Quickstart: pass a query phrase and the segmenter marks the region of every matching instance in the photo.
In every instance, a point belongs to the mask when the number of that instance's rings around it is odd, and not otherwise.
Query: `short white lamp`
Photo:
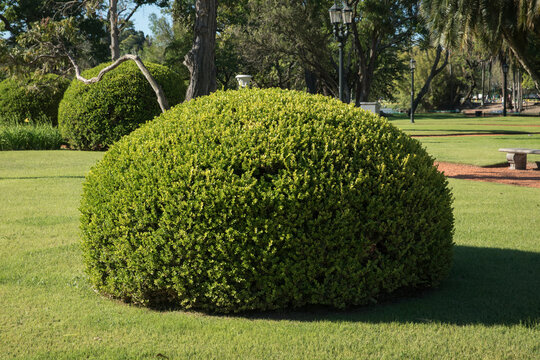
[[[252,77],[251,75],[237,75],[236,78],[240,87],[242,88],[249,87],[250,83],[251,83]]]

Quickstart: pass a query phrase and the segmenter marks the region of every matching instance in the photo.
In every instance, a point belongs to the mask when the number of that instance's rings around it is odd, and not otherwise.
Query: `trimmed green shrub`
[[[368,303],[401,289],[425,288],[437,285],[447,274],[451,265],[453,227],[452,200],[446,179],[433,165],[433,160],[416,140],[412,139],[382,118],[330,98],[292,91],[247,89],[238,91],[218,92],[175,107],[118,142],[90,172],[85,180],[81,208],[82,247],[89,279],[100,292],[127,301],[150,306],[171,303],[182,307],[221,313],[294,307],[316,304],[340,308]]]
[[[74,148],[90,150],[106,148],[144,123],[152,119],[161,112],[155,93],[135,63],[130,61],[123,63],[115,69],[107,73],[100,82],[92,84],[86,84],[75,79],[68,88],[60,105],[59,112],[59,127],[63,136]],[[162,88],[171,107],[183,100],[186,92],[185,84],[179,75],[166,67],[161,65],[150,63],[144,64]],[[81,73],[87,79],[98,75],[99,71],[111,63],[107,63]]]
[[[64,93],[69,84],[69,80],[54,74],[39,75],[35,74],[34,75],[17,78],[12,77],[0,82],[0,124],[20,124],[26,121],[37,122],[49,122],[56,126],[58,115],[58,107]]]

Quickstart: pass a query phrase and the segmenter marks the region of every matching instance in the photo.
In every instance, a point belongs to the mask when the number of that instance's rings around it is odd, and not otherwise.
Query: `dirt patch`
[[[434,166],[438,166],[439,171],[443,172],[447,177],[452,178],[479,181],[501,183],[529,187],[540,188],[540,172],[535,163],[527,163],[527,170],[510,170],[507,164],[488,167],[481,167],[470,165],[441,162],[436,162]]]

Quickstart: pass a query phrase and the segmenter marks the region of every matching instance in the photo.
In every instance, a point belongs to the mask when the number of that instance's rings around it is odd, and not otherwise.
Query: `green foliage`
[[[377,116],[330,98],[291,91],[250,89],[215,93],[177,106],[115,144],[86,177],[81,206],[82,245],[89,279],[100,292],[123,300],[146,305],[172,303],[182,307],[222,313],[292,307],[314,304],[342,307],[368,303],[402,288],[419,288],[435,286],[448,274],[452,256],[453,218],[450,193],[445,178],[433,165],[433,160],[418,142]]]
[[[147,44],[147,39],[143,31],[137,31],[132,27],[123,30],[120,34],[120,46],[121,54],[133,54],[140,55]]]
[[[184,55],[191,49],[193,41],[193,25],[189,25],[176,21],[171,26],[166,17],[158,17],[152,13],[149,18],[151,31],[153,35],[149,43],[145,45],[141,56],[143,60],[161,64],[166,66],[180,74],[183,79],[189,83],[190,74],[187,68],[183,63]]]
[[[44,123],[34,124],[31,123],[27,124],[0,125],[0,151],[9,150],[50,150],[59,149],[63,142],[63,140],[57,127]]]
[[[534,81],[528,73],[523,73],[523,77],[522,86],[525,92],[526,91],[528,93],[537,93],[536,85],[535,85]]]
[[[58,107],[64,93],[69,84],[69,80],[53,74],[41,75],[33,74],[35,75],[18,78],[12,77],[0,82],[0,124],[4,124],[23,123],[25,120],[34,122],[42,120],[56,124],[58,115]]]
[[[75,79],[67,90],[59,108],[59,127],[63,135],[73,147],[81,149],[99,149],[108,147],[122,137],[160,113],[160,109],[155,93],[134,62],[125,62],[115,69],[107,73],[100,82],[92,84],[85,84]],[[185,95],[185,85],[178,74],[163,66],[147,62],[146,66],[154,78],[162,87],[170,107],[182,101]],[[97,67],[82,73],[84,77],[89,78],[97,75],[107,64],[103,64]]]
[[[0,38],[0,69],[9,69],[10,73],[23,73],[36,70],[47,73],[65,73],[70,70],[71,65],[64,55],[66,49],[76,58],[79,65],[86,68],[97,65],[107,59],[108,42],[105,23],[97,17],[97,13],[102,13],[102,10],[93,6],[95,0],[82,2],[65,0],[58,1],[38,0],[25,0],[21,1],[5,0],[0,0],[0,32],[4,21],[5,32]]]
[[[465,96],[470,85],[471,79],[467,77],[468,71],[467,65],[464,59],[466,55],[455,52],[449,58],[449,65],[433,78],[432,82],[427,94],[423,97],[419,104],[417,111],[448,110],[452,110],[460,106],[460,99]],[[415,77],[415,98],[424,85],[431,71],[436,54],[436,49],[432,48],[428,48],[423,51],[416,46],[413,50],[413,56],[416,62]],[[403,77],[395,81],[394,96],[399,109],[406,110],[410,109],[410,101],[411,81],[410,70]],[[400,56],[403,62],[407,62],[411,59],[411,54],[403,52]],[[477,81],[478,86],[477,91],[481,92],[480,80]],[[438,67],[445,60],[440,60]],[[478,77],[481,73],[475,74]]]
[[[540,50],[540,31],[537,25],[540,20],[540,14],[537,1],[527,0],[498,0],[494,1],[474,0],[469,0],[465,2],[461,0],[423,0],[421,7],[430,29],[439,40],[454,48],[471,43],[482,46],[494,55],[504,49],[509,49],[513,56],[517,58],[538,86],[540,85],[540,58],[538,54]]]

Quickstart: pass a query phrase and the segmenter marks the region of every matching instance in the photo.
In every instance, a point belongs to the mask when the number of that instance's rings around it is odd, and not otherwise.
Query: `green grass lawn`
[[[481,166],[485,166],[503,163],[507,163],[505,152],[499,152],[498,148],[527,148],[540,149],[540,134],[532,135],[509,135],[462,137],[424,137],[418,139],[425,147],[430,154],[440,161],[463,163]],[[540,161],[540,155],[528,155],[527,159],[529,162],[536,161]]]
[[[418,116],[414,125],[402,116],[396,116],[389,118],[390,122],[410,135],[415,136],[426,147],[427,151],[440,161],[462,163],[483,166],[506,163],[506,153],[498,152],[498,148],[527,148],[540,149],[540,117],[501,117],[469,118],[462,115],[436,114],[424,114]],[[540,161],[540,155],[528,155],[528,161]],[[482,134],[491,136],[435,136],[438,135],[464,135],[466,134]]]
[[[540,189],[457,180],[450,180],[455,198],[456,242],[454,265],[450,277],[438,289],[397,301],[342,311],[314,309],[286,312],[275,312],[226,317],[176,311],[155,311],[126,305],[106,299],[93,292],[84,275],[79,247],[78,206],[84,173],[103,155],[98,153],[68,151],[26,152],[0,152],[0,330],[0,358],[55,359],[323,359],[540,359],[540,244],[539,240]]]
[[[389,118],[390,122],[411,135],[433,135],[456,134],[507,134],[540,133],[540,117],[525,116],[491,117],[466,117],[460,114],[420,114],[415,116],[415,123],[411,124],[409,119],[403,115],[394,115]]]

